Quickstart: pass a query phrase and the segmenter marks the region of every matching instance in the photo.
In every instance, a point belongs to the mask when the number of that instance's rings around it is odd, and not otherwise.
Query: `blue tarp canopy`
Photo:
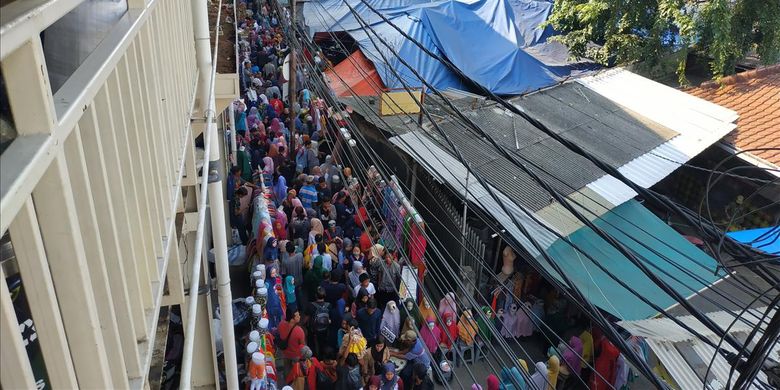
[[[553,32],[549,27],[539,28],[549,15],[553,3],[542,0],[442,0],[427,2],[408,0],[365,0],[401,29],[432,52],[447,58],[467,76],[497,94],[520,94],[552,85],[583,67],[561,65],[560,50],[537,49]],[[368,8],[361,0],[311,0],[305,3],[303,14],[310,33],[346,31],[356,40],[364,54],[373,62],[385,85],[390,89],[403,88],[401,81],[391,73],[390,67],[399,72],[406,85],[417,88],[423,86],[411,70],[402,64],[391,51],[396,52],[429,82],[438,89],[452,88],[470,90],[469,85],[437,60],[429,56]],[[366,32],[344,2],[347,1],[375,32],[390,44],[392,51],[382,44],[373,32]],[[555,55],[547,65],[544,60],[547,54]]]
[[[750,245],[754,248],[769,253],[769,254],[780,255],[780,226],[773,227],[754,229],[727,233],[728,236],[739,242]]]
[[[628,249],[655,274],[683,296],[688,297],[711,285],[721,277],[715,274],[717,264],[715,260],[700,250],[635,200],[630,200],[602,215],[594,223]],[[639,320],[655,316],[658,312],[597,267],[591,260],[562,240],[558,240],[546,251],[592,303],[623,320]],[[635,265],[589,228],[583,227],[568,236],[572,243],[595,259],[619,279],[660,308],[666,309],[677,303],[673,298],[665,293],[656,285]],[[554,275],[562,280],[559,274],[551,269]],[[547,263],[541,259],[542,265]]]

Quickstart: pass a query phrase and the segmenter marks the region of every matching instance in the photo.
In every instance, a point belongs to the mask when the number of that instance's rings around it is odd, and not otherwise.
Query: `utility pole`
[[[290,47],[289,74],[290,78],[288,88],[288,94],[290,117],[290,138],[289,142],[290,148],[289,154],[294,157],[295,150],[296,132],[295,120],[297,116],[297,112],[295,110],[295,105],[297,94],[296,77],[297,79],[296,67],[296,52],[291,41],[288,47]],[[290,24],[291,31],[290,36],[293,41],[296,39],[296,16],[297,0],[290,0]]]

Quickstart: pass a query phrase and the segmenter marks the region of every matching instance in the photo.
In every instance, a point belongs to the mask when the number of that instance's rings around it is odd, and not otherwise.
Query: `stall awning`
[[[376,96],[381,94],[385,87],[372,62],[365,57],[361,50],[356,50],[355,52],[331,69],[326,70],[324,73],[329,81],[331,88],[337,96],[342,97],[353,96],[353,93],[359,96]]]
[[[594,262],[562,240],[556,241],[547,251],[566,274],[595,305],[623,320],[639,320],[655,316],[658,312],[618,283],[615,279],[621,280],[651,302],[664,310],[678,303],[664,292],[644,273],[626,257],[589,228],[583,227],[568,236],[570,241],[613,274],[615,278],[598,268]],[[631,252],[656,275],[685,297],[692,296],[702,289],[710,286],[720,278],[715,272],[717,264],[715,260],[687,241],[684,237],[653,214],[636,200],[630,200],[604,214],[592,222]]]
[[[725,389],[732,366],[721,354],[689,332],[667,318],[633,321],[623,321],[618,324],[634,336],[643,337],[659,361],[681,389],[702,389],[706,383],[709,389]],[[747,310],[741,317],[749,323],[738,320],[734,321],[736,314],[731,312],[723,311],[708,313],[707,317],[722,329],[729,329],[729,334],[744,344],[748,335],[753,329],[751,325],[759,322],[767,308],[763,307]],[[717,345],[721,338],[692,316],[681,316],[676,318]],[[753,389],[766,388],[760,383],[767,383],[768,378],[764,372],[760,371],[748,388]],[[771,348],[770,356],[776,360],[780,349],[780,343],[775,343]],[[755,337],[760,339],[766,327],[765,321]],[[731,352],[736,352],[729,344],[724,342],[720,346]],[[708,374],[706,371],[711,360],[712,367]],[[732,386],[736,377],[738,373],[732,377]],[[775,314],[770,313],[768,319]]]

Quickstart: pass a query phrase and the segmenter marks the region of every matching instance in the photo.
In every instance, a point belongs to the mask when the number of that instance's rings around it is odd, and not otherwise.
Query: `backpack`
[[[313,327],[316,332],[326,332],[330,323],[330,305],[328,302],[318,303],[312,303],[315,307],[315,312],[313,318]]]

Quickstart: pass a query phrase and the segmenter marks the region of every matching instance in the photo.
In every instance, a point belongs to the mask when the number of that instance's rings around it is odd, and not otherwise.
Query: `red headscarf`
[[[287,238],[287,233],[281,222],[281,221],[278,220],[273,223],[273,230],[275,237],[279,240],[286,240]]]

